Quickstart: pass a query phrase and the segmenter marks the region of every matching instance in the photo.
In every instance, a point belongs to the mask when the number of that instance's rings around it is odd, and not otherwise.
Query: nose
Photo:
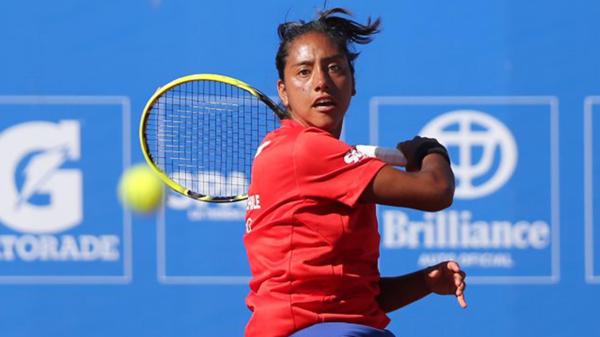
[[[328,72],[326,70],[319,67],[314,73],[315,75],[315,88],[314,86],[315,91],[319,92],[328,90],[330,87],[331,79]]]

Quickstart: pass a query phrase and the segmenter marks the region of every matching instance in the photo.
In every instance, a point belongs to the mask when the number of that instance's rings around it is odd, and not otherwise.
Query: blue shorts
[[[318,323],[298,331],[288,337],[395,337],[393,333],[388,330],[375,328],[364,325],[351,323],[339,322],[327,322],[323,323]]]

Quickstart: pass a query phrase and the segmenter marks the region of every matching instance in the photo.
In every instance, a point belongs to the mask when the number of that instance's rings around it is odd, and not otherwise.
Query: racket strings
[[[145,136],[149,152],[156,165],[173,181],[195,193],[225,200],[230,199],[246,194],[250,177],[252,161],[257,148],[263,137],[278,126],[278,119],[270,108],[257,97],[245,90],[230,84],[216,81],[201,80],[183,83],[168,90],[154,103],[146,122]]]

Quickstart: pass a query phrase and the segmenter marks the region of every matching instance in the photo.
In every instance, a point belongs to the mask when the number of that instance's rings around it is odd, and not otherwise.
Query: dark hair
[[[346,55],[350,66],[351,73],[354,75],[354,60],[358,57],[359,53],[351,50],[351,43],[366,44],[372,41],[371,35],[379,32],[380,20],[378,17],[373,23],[369,17],[367,24],[363,25],[351,20],[335,15],[340,14],[348,16],[352,15],[348,10],[341,8],[333,8],[318,13],[315,20],[307,22],[301,20],[297,21],[281,23],[278,27],[278,33],[280,42],[276,57],[276,65],[278,73],[280,79],[284,80],[284,70],[288,54],[288,50],[290,45],[295,39],[304,34],[311,32],[317,32],[326,34],[337,44],[339,49]]]

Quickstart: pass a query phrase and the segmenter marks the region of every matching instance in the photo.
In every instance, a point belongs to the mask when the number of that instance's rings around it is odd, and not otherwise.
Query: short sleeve
[[[338,201],[351,207],[355,205],[365,189],[380,169],[387,164],[377,159],[368,157],[347,144],[335,138],[328,133],[316,128],[307,128],[297,137],[293,150],[293,157],[297,184],[301,195],[305,197],[330,199]]]

